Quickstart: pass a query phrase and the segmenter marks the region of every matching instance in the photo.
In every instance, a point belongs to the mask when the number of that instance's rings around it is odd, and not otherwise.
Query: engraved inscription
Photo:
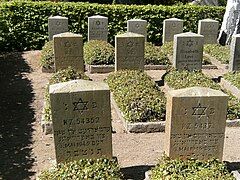
[[[193,114],[191,115],[196,116],[199,118],[203,117],[201,116],[206,116],[206,111],[207,107],[201,106],[200,102],[198,105],[198,106],[192,108],[193,110]]]
[[[73,110],[74,111],[79,111],[80,113],[84,113],[83,112],[88,110],[89,109],[87,105],[88,105],[88,101],[83,101],[80,97],[79,100],[75,102],[73,102],[73,107],[74,105]]]

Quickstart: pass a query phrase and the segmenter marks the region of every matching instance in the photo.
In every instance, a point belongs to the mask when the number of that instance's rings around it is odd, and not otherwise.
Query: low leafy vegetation
[[[224,92],[219,85],[206,76],[200,71],[188,72],[190,71],[179,71],[173,70],[168,72],[164,79],[164,80],[171,88],[175,89],[179,89],[184,88],[197,86],[202,87],[206,87],[211,88],[217,90],[221,90],[225,93],[229,95],[228,107],[227,114],[227,118],[230,119],[236,119],[240,118],[240,101],[229,92],[226,91]]]
[[[221,62],[223,64],[227,64],[229,63],[230,55],[230,50],[229,46],[223,46],[216,44],[208,44],[204,46],[204,52],[215,58]]]
[[[54,54],[53,45],[53,41],[48,41],[50,42],[46,42],[42,49],[41,54],[41,59],[40,57],[41,65],[42,67],[48,69],[53,69],[54,67]]]
[[[167,56],[167,54],[162,51],[161,47],[153,45],[153,44],[148,42],[146,43],[145,44],[145,55],[144,53],[145,64],[150,65],[150,64],[153,65],[166,65],[170,64],[169,60]]]
[[[211,180],[209,179],[228,180],[233,180],[235,179],[231,173],[228,170],[225,164],[215,159],[211,159],[206,161],[202,161],[194,159],[183,160],[175,159],[174,160],[169,158],[165,156],[161,159],[159,161],[155,167],[151,170],[151,180],[175,179],[190,179],[199,180],[204,179]]]
[[[128,71],[121,71],[115,72],[110,74],[106,80],[108,84],[116,102],[118,106],[123,113],[126,121],[131,122],[142,122],[159,121],[165,119],[165,104],[166,100],[163,93],[162,93],[148,75],[143,72],[139,71],[132,71],[126,70]]]
[[[238,71],[234,72],[230,72],[224,75],[224,78],[230,82],[240,90],[240,72]]]
[[[113,46],[105,41],[96,40],[92,40],[87,42],[84,44],[84,60],[86,64],[93,65],[105,65],[114,64],[115,59],[114,48]]]
[[[69,68],[59,71],[53,74],[51,78],[50,79],[45,91],[45,98],[44,115],[44,120],[47,121],[52,121],[51,109],[50,105],[49,88],[50,85],[63,82],[67,82],[67,81],[79,79],[89,80],[91,79],[82,72],[79,72],[70,67]]]
[[[95,159],[97,160],[89,159],[82,159],[80,160],[62,164],[59,164],[58,166],[48,170],[42,172],[38,178],[40,179],[38,180],[54,180],[58,179],[73,180],[85,179],[98,180],[102,179],[107,180],[119,180],[123,177],[120,171],[120,168],[118,164],[116,159],[110,159],[112,160],[100,158],[102,159]]]

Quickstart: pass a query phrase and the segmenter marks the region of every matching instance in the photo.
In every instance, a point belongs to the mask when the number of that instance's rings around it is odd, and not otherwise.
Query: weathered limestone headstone
[[[171,18],[169,19],[165,19],[163,22],[163,45],[166,42],[170,42],[174,40],[174,36],[175,34],[179,34],[183,32],[183,20],[175,18]]]
[[[180,158],[184,159],[191,158],[196,158],[202,160],[206,160],[213,157],[217,158],[222,160],[225,130],[228,96],[222,92],[208,88],[195,87],[183,89],[170,91],[168,95],[167,104],[166,130],[166,142],[165,146],[167,155],[172,158]]]
[[[128,32],[123,34],[115,36],[115,71],[126,69],[131,70],[144,70],[144,55],[145,41],[145,37],[142,35],[134,33]]]
[[[146,20],[138,19],[130,19],[132,20],[128,20],[127,23],[127,32],[130,32],[140,34],[145,36],[145,41],[147,41],[147,22]]]
[[[204,20],[200,20],[198,24],[198,34],[200,34],[204,36],[204,44],[216,44],[217,42],[218,33],[219,23],[218,21],[210,19],[202,19]]]
[[[108,18],[103,16],[97,15],[95,16],[88,17],[88,41],[93,40],[100,40],[107,41],[108,39]]]
[[[52,40],[53,39],[53,35],[59,34],[61,33],[68,32],[68,18],[59,16],[52,16],[54,17],[49,17],[48,20],[48,26],[49,40]]]
[[[194,0],[192,3],[192,4],[201,5],[216,6],[218,6],[218,0]]]
[[[84,71],[83,51],[83,39],[82,35],[72,33],[66,32],[68,33],[63,33],[55,35],[54,36],[54,46],[55,66],[55,71],[57,71],[68,68],[70,66],[75,69],[80,71]]]
[[[102,158],[100,157],[112,158],[112,141],[111,120],[110,97],[110,92],[108,86],[104,83],[82,80],[75,80],[67,82],[55,84],[50,86],[50,98],[52,114],[54,138],[56,157],[57,163],[75,160],[93,158]]]
[[[199,70],[202,68],[203,50],[203,45],[204,37],[201,35],[190,32],[186,32],[188,33],[183,33],[175,35],[174,36],[174,44],[173,61],[173,65],[176,69],[181,70],[191,70],[189,71],[195,70]]]
[[[229,67],[230,71],[240,71],[240,34],[236,34],[238,35],[233,35],[232,38],[231,46],[230,57],[230,65]]]

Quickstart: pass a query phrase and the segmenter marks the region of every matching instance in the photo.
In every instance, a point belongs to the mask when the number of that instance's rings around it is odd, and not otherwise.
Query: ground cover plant
[[[42,67],[48,69],[53,69],[54,67],[54,54],[53,45],[53,41],[49,41],[47,42],[46,42],[41,51],[41,56],[40,60],[41,64]]]
[[[227,114],[227,118],[230,119],[239,119],[240,117],[240,100],[239,100],[229,92],[227,91],[223,91],[220,86],[220,85],[216,83],[206,76],[200,71],[192,71],[194,72],[186,71],[182,71],[170,70],[166,75],[164,79],[164,82],[169,86],[174,89],[179,89],[184,88],[197,86],[202,87],[208,87],[216,90],[220,90],[229,95],[228,107]]]
[[[159,89],[156,85],[147,74],[141,71],[127,70],[125,71],[118,71],[110,74],[106,80],[117,104],[121,111],[123,112],[125,120],[129,122],[144,122],[157,121],[164,120],[165,116],[165,106],[166,100],[164,95]]]
[[[74,68],[69,67],[69,68],[59,71],[53,74],[48,83],[46,88],[44,97],[45,99],[44,114],[44,120],[48,122],[51,122],[52,120],[51,109],[50,105],[49,88],[50,85],[58,83],[65,82],[72,80],[82,79],[86,80],[90,80],[90,78],[83,73],[85,72],[80,72],[73,69]]]
[[[168,42],[164,43],[161,47],[161,48],[164,54],[166,54],[170,56],[173,56],[173,42]],[[203,55],[203,59],[202,63],[203,65],[207,65],[211,64],[211,60],[205,55]]]
[[[240,90],[240,72],[238,71],[234,72],[230,72],[224,75],[224,78],[230,82],[231,82],[231,84],[235,86]]]
[[[110,159],[112,160],[102,158],[100,159],[95,159],[97,160],[89,159],[80,159],[80,160],[67,163],[63,163],[58,165],[58,166],[48,170],[42,172],[38,178],[40,179],[38,180],[54,180],[58,179],[73,180],[89,179],[96,180],[118,180],[122,179],[122,175],[120,171],[120,168],[118,164],[116,159]]]
[[[105,41],[96,40],[92,40],[87,42],[84,44],[84,60],[86,64],[93,65],[105,65],[114,64],[115,59],[114,48],[113,46]]]
[[[233,180],[235,179],[232,174],[228,171],[227,166],[223,163],[215,159],[211,159],[206,161],[204,161],[193,159],[183,160],[175,159],[171,159],[165,156],[159,160],[159,161],[155,167],[151,170],[151,179],[154,180],[175,179],[189,179],[200,180],[204,179],[211,180],[209,179],[228,180]]]
[[[130,19],[137,18],[143,19],[148,21],[148,41],[157,44],[161,44],[163,27],[163,20],[168,18],[175,17],[184,20],[184,31],[188,31],[197,32],[198,21],[202,19],[210,18],[221,22],[225,11],[225,7],[203,6],[186,5],[166,6],[158,6],[150,5],[144,6],[130,5],[132,6],[124,5],[117,5],[85,3],[60,2],[58,3],[43,1],[44,2],[22,1],[13,1],[9,2],[4,2],[0,4],[0,20],[1,24],[0,29],[1,36],[0,43],[0,49],[3,51],[19,50],[18,51],[33,49],[41,49],[44,44],[48,39],[48,17],[56,15],[64,16],[69,18],[69,31],[83,35],[84,43],[87,39],[88,25],[87,23],[88,17],[96,14],[108,17],[108,28],[109,32],[108,36],[108,40],[112,45],[114,42],[114,36],[121,31],[126,31],[126,21]]]
[[[169,65],[170,63],[166,53],[162,50],[160,46],[155,46],[154,44],[147,42],[145,44],[145,50],[144,54],[145,64],[150,65],[150,64],[153,65]]]
[[[230,50],[229,46],[223,46],[216,44],[206,44],[208,45],[204,45],[204,51],[207,55],[208,54],[213,57],[220,61],[223,64],[227,64],[229,63],[230,55]]]

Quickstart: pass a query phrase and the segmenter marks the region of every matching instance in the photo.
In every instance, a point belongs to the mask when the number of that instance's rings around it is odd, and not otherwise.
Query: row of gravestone
[[[88,18],[88,41],[93,40],[100,40],[107,41],[108,37],[108,18],[100,15],[95,15],[97,16],[92,16]],[[198,34],[204,35],[205,39],[204,38],[205,44],[217,44],[217,39],[219,24],[219,22],[211,19],[205,19],[199,21],[198,30]],[[175,18],[171,18],[163,21],[163,43],[168,42],[173,40],[173,35],[178,34],[183,32],[183,20]],[[68,18],[59,16],[55,16],[53,17],[49,17],[48,24],[49,40],[52,40],[53,35],[66,32],[68,31]],[[130,32],[140,34],[144,36],[147,41],[147,26],[148,24],[146,20],[138,19],[132,19],[127,21],[127,32]]]
[[[203,48],[204,36],[190,32],[186,32],[188,33],[174,34],[173,59],[173,65],[176,69],[181,70],[202,70]],[[144,70],[144,58],[145,38],[143,35],[129,32],[119,35],[115,36],[115,71],[126,69],[133,70]],[[66,68],[70,66],[77,70],[84,71],[83,48],[83,39],[81,35],[67,32],[59,34],[53,36],[54,45],[54,49],[55,71],[61,70]],[[231,51],[230,70],[240,70],[240,35],[235,35],[232,42]]]
[[[112,158],[112,134],[111,117],[110,94],[108,86],[104,83],[82,80],[74,80],[72,81],[56,84],[50,86],[50,100],[52,112],[53,132],[54,136],[55,150],[57,163],[82,159],[97,158]],[[165,151],[168,156],[172,158],[195,158],[205,160],[215,157],[222,160],[226,118],[228,97],[223,92],[206,88],[194,87],[190,88],[170,91],[167,98],[167,113],[165,133]]]

